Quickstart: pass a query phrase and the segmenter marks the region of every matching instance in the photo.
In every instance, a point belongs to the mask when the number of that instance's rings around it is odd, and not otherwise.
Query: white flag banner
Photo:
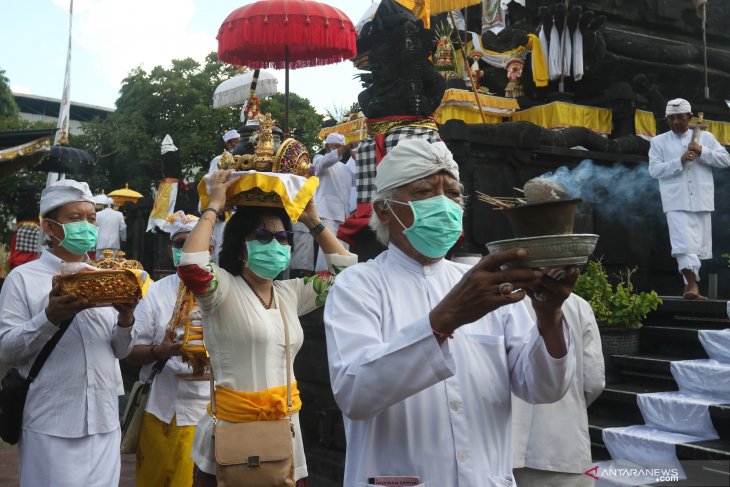
[[[69,30],[68,41],[67,58],[64,83],[57,126],[57,130],[53,144],[65,143],[68,136],[70,111],[70,80],[71,58],[72,36],[73,1],[73,0],[70,1],[69,22]]]
[[[696,9],[696,10],[698,17],[703,18],[703,5],[706,10],[706,5],[708,1],[709,0],[691,0]]]

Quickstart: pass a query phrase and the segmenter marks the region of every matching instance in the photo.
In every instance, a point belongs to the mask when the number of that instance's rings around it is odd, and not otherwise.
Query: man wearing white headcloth
[[[43,190],[40,205],[43,230],[50,240],[50,249],[45,250],[39,259],[15,268],[8,276],[0,294],[0,355],[3,361],[17,367],[24,377],[42,348],[60,328],[67,328],[29,389],[25,404],[19,450],[20,487],[56,486],[65,487],[87,486],[106,487],[118,484],[120,472],[120,431],[116,380],[117,366],[115,359],[125,356],[131,342],[134,319],[134,305],[115,305],[111,307],[92,307],[85,299],[61,294],[60,286],[52,286],[52,277],[60,272],[62,263],[83,262],[88,252],[95,248],[97,231],[94,201],[87,184],[67,179],[59,181]]]
[[[224,144],[225,150],[232,151],[240,141],[240,135],[238,131],[232,129],[225,132],[222,137]],[[217,155],[210,162],[208,174],[212,174],[214,171],[219,170],[218,165],[221,155]]]
[[[700,294],[699,287],[701,260],[712,258],[712,243],[711,214],[714,209],[714,189],[713,168],[726,168],[730,166],[730,155],[709,131],[700,131],[698,140],[694,140],[689,125],[692,118],[691,107],[688,101],[683,99],[675,99],[668,102],[666,109],[666,119],[671,130],[652,139],[649,154],[649,171],[651,176],[659,181],[662,204],[668,223],[672,256],[678,261],[678,269],[684,280],[683,297],[687,299],[707,299]]]
[[[119,211],[112,208],[113,200],[105,195],[98,195],[101,197],[95,197],[96,205],[103,207],[97,214],[98,235],[97,240],[96,251],[100,252],[105,249],[111,249],[117,251],[121,249],[126,240],[126,225],[123,214]]]
[[[406,476],[428,485],[457,487],[513,486],[510,423],[510,391],[532,404],[559,401],[571,383],[576,361],[561,306],[570,293],[578,272],[570,267],[560,282],[535,269],[501,269],[501,265],[526,255],[524,248],[488,256],[472,267],[443,259],[462,233],[462,193],[457,165],[444,144],[413,139],[402,141],[385,156],[377,168],[371,225],[387,250],[372,261],[356,265],[339,274],[326,302],[325,323],[331,383],[336,401],[344,414],[347,448],[344,486],[365,485],[378,476]],[[540,290],[533,302],[536,324],[522,302],[526,292],[535,297],[533,289]]]
[[[325,153],[316,155],[312,161],[315,168],[315,173],[319,180],[319,184],[315,196],[315,202],[323,224],[336,236],[340,225],[344,222],[350,212],[350,200],[354,173],[348,163],[353,157],[353,152],[359,144],[358,140],[347,143],[343,134],[331,133],[325,139]],[[327,271],[327,264],[320,248],[316,261],[315,271]],[[347,243],[342,242],[346,249],[350,248]]]
[[[205,413],[210,396],[210,382],[203,380],[184,380],[184,376],[193,374],[192,366],[182,361],[179,337],[172,337],[168,332],[168,325],[176,310],[176,303],[180,293],[188,293],[176,272],[151,284],[146,295],[135,311],[135,337],[134,346],[126,361],[133,365],[141,365],[140,381],[145,382],[150,377],[155,363],[164,368],[154,376],[142,423],[137,451],[136,487],[155,487],[166,485],[173,487],[188,487],[192,485],[194,464],[190,456],[196,424]],[[182,247],[198,221],[198,217],[179,211],[172,215],[169,230],[171,243],[168,250],[176,269],[182,254]],[[200,320],[200,311],[194,304],[189,314],[192,320]],[[189,292],[186,299],[194,300]]]

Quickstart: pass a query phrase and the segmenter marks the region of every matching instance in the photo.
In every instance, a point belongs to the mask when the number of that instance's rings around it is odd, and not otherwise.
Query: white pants
[[[19,449],[20,487],[39,487],[43,486],[56,487],[111,487],[119,485],[121,463],[120,452],[121,433],[119,428],[111,432],[76,438],[66,438],[47,435],[26,430],[22,431]]]
[[[672,256],[678,261],[678,269],[681,275],[683,269],[690,269],[699,282],[699,272],[701,265],[700,260],[712,259],[712,241],[711,212],[670,211],[666,213],[672,250]]]

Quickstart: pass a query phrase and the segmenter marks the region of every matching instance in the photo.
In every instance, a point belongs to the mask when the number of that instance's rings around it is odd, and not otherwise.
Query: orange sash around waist
[[[282,385],[262,391],[252,392],[245,392],[233,390],[218,386],[215,390],[215,395],[218,418],[228,422],[237,423],[274,420],[281,419],[287,416],[286,385]],[[292,406],[291,413],[299,411],[302,405],[296,381],[292,381]],[[209,402],[208,407],[208,413],[211,414],[211,406]]]

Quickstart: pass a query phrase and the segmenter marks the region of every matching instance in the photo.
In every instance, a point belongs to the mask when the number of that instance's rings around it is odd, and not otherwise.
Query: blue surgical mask
[[[448,251],[458,240],[462,231],[462,224],[463,210],[460,205],[444,195],[440,195],[431,198],[416,200],[406,203],[394,200],[386,200],[389,209],[404,229],[404,234],[414,248],[423,255],[430,258],[439,258],[445,256]],[[410,227],[406,228],[390,207],[390,202],[401,204],[407,204],[411,207],[414,218],[413,223]]]
[[[172,250],[172,257],[173,263],[175,268],[178,267],[181,256],[183,251],[181,248],[177,248],[173,247]]]
[[[246,266],[256,275],[264,279],[273,279],[289,266],[291,255],[291,246],[280,244],[276,239],[272,239],[269,243],[262,243],[257,240],[246,241],[246,244],[248,256]]]
[[[63,227],[64,234],[64,238],[59,245],[75,255],[83,255],[95,248],[98,234],[98,227],[86,221],[81,221],[62,224],[53,220],[48,219]]]

